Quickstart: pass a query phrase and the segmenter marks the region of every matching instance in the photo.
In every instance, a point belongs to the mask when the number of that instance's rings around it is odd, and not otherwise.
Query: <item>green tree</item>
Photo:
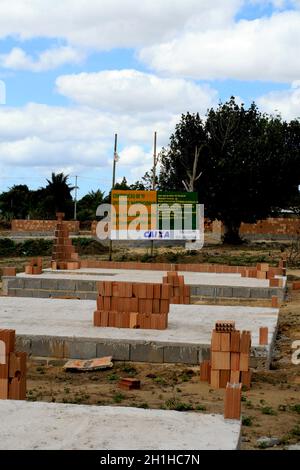
[[[31,191],[29,189],[26,185],[15,185],[7,191],[0,194],[0,209],[1,217],[6,220],[17,219],[25,219],[29,216],[30,212]]]
[[[196,148],[200,152],[197,171],[201,166],[201,161],[206,158],[207,152],[207,133],[203,122],[198,113],[194,114],[187,113],[186,115],[182,114],[180,122],[175,126],[175,131],[170,138],[170,144],[168,149],[163,148],[160,154],[161,168],[158,180],[158,187],[162,190],[171,190],[184,191],[185,187],[183,182],[189,179],[189,174],[193,168]],[[151,174],[145,175],[147,181],[151,178]]]
[[[68,180],[69,176],[62,173],[56,174],[52,172],[51,179],[47,179],[47,186],[36,191],[33,198],[34,200],[33,206],[37,207],[37,212],[44,218],[54,219],[56,212],[64,212],[67,220],[73,218],[74,206],[71,193],[74,188],[68,184]]]
[[[104,192],[98,190],[96,191],[91,191],[78,201],[77,208],[77,217],[79,221],[95,220],[97,207],[103,202],[104,198]]]
[[[182,181],[191,174],[196,146],[200,152],[197,171],[202,176],[194,183],[199,195],[199,201],[205,205],[205,215],[212,219],[219,219],[224,223],[225,229],[224,241],[230,243],[240,243],[239,230],[241,222],[252,222],[276,213],[290,206],[292,201],[299,195],[298,188],[300,181],[300,126],[298,120],[287,123],[277,116],[271,117],[261,113],[254,102],[247,110],[243,104],[238,105],[233,97],[227,102],[219,105],[217,109],[209,110],[205,125],[199,116],[188,114],[182,117],[170,139],[170,147],[164,152],[159,180],[160,188],[166,190],[183,190]]]

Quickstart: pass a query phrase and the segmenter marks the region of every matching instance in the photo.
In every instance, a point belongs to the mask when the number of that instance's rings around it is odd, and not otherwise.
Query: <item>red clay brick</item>
[[[211,378],[210,383],[211,387],[215,389],[219,389],[220,381],[220,372],[219,370],[215,370],[211,369]]]
[[[240,383],[240,371],[238,370],[235,371],[231,370],[230,375],[230,383]]]
[[[214,330],[212,331],[211,346],[211,351],[221,351],[221,333],[217,332]]]
[[[240,356],[240,371],[247,372],[249,369],[249,354],[247,353],[241,353]]]
[[[230,352],[212,352],[211,357],[211,363],[212,369],[217,370],[230,370]]]
[[[231,352],[240,352],[240,331],[238,330],[231,332],[231,341],[230,348]]]
[[[227,384],[230,380],[230,370],[220,370],[219,384],[219,388],[226,388]]]
[[[232,371],[239,371],[240,369],[240,353],[233,352],[235,353],[231,353],[231,366],[230,366]]]
[[[5,276],[16,276],[16,268],[14,267],[3,267],[2,271],[2,275]]]
[[[211,370],[210,361],[206,360],[200,364],[200,381],[208,382],[210,378],[210,374]]]
[[[161,299],[165,300],[170,299],[171,295],[171,285],[169,284],[164,284],[162,285],[161,294]]]
[[[295,290],[300,290],[300,281],[294,281],[292,285],[292,289]]]
[[[268,327],[260,327],[259,334],[259,344],[262,345],[268,345]]]
[[[165,300],[163,298],[160,302],[160,312],[163,314],[167,314],[169,313],[169,309],[170,303],[169,305],[169,300]]]
[[[249,354],[251,346],[251,333],[248,331],[243,331],[241,335],[240,344],[240,352]]]
[[[234,419],[239,420],[241,415],[241,400],[242,384],[230,384],[228,383],[226,388],[224,404],[224,419]]]
[[[130,313],[130,326],[128,327],[133,328],[137,328],[139,324],[138,321],[138,315],[140,314],[136,313],[132,313],[134,312]]]
[[[154,284],[154,299],[160,299],[161,297],[161,285],[159,284]]]
[[[251,386],[251,371],[249,370],[247,371],[242,371],[241,374],[241,381],[243,386],[247,388],[247,390],[249,390]]]
[[[229,352],[230,350],[230,333],[221,333],[221,351],[225,352]]]

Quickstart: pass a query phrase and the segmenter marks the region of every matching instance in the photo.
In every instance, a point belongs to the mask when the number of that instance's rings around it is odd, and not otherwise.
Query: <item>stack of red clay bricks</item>
[[[98,285],[97,309],[94,313],[94,326],[101,327],[133,328],[165,330],[168,325],[168,316],[172,287],[170,284],[137,283],[124,282],[100,281]]]
[[[285,276],[286,274],[286,261],[282,259],[279,263],[279,267],[277,268],[270,267],[268,263],[261,263],[257,264],[257,276],[255,276],[259,279],[268,279],[269,281],[269,286],[272,287],[277,287],[282,288],[283,286],[283,280],[284,279],[275,277],[277,275]]]
[[[184,284],[184,276],[180,276],[176,271],[166,273],[168,275],[163,277],[163,284],[169,284],[171,287],[171,293],[170,304],[190,304],[190,286]]]
[[[27,354],[23,352],[15,352],[15,330],[0,330],[0,399],[25,400],[26,398],[26,366]]]
[[[231,321],[220,321],[216,323],[215,328],[212,333],[211,346],[211,360],[203,362],[200,366],[200,381],[209,381],[212,387],[217,389],[222,388],[226,388],[227,383],[240,383],[248,389],[250,388],[251,374],[249,366],[251,343],[251,335],[249,331],[242,332],[235,330],[235,323]]]
[[[43,261],[41,257],[36,257],[31,260],[29,264],[25,266],[25,273],[31,275],[37,275],[42,274],[42,267]]]
[[[79,269],[80,267],[79,255],[75,252],[75,248],[72,244],[72,241],[69,237],[69,231],[67,227],[66,223],[63,222],[64,214],[62,213],[57,213],[57,223],[55,233],[55,239],[53,251],[51,264],[51,268],[55,270],[57,269],[70,270]]]

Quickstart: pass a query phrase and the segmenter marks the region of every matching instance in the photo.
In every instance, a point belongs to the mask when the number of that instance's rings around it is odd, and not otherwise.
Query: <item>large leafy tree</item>
[[[160,155],[160,173],[158,181],[158,185],[161,190],[185,190],[184,181],[188,179],[188,173],[192,171],[195,155],[195,150],[199,150],[199,169],[200,163],[207,155],[207,133],[203,122],[198,114],[193,114],[187,113],[186,115],[182,114],[180,122],[176,126],[175,131],[170,138],[170,144],[168,149],[163,149]]]
[[[30,213],[31,197],[31,192],[27,186],[28,185],[15,185],[7,191],[2,193],[0,196],[0,209],[1,217],[8,220],[16,218],[22,219],[26,219]]]
[[[166,190],[171,189],[182,190],[184,186],[182,182],[190,176],[195,160],[195,147],[199,150],[197,173],[202,175],[195,182],[194,188],[199,194],[199,201],[205,204],[205,213],[209,218],[222,220],[225,227],[224,241],[232,243],[240,243],[239,230],[241,222],[254,222],[291,205],[291,201],[297,199],[300,176],[300,128],[299,121],[285,122],[279,117],[270,117],[261,113],[254,103],[247,109],[232,98],[226,103],[220,104],[216,110],[209,110],[205,124],[198,115],[188,114],[182,117],[170,139],[170,147],[164,152],[159,182],[160,188]]]

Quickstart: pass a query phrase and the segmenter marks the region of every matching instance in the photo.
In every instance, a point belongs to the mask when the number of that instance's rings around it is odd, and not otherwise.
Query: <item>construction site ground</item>
[[[48,402],[147,408],[152,409],[168,409],[201,413],[223,413],[223,390],[212,390],[208,384],[199,382],[199,367],[189,367],[184,365],[131,363],[115,362],[113,369],[84,373],[65,372],[62,367],[63,362],[49,362],[30,359],[28,365],[28,383],[27,400],[32,401],[44,401]],[[251,391],[243,391],[242,406],[242,449],[251,449],[264,448],[264,444],[258,444],[257,439],[264,436],[278,438],[280,443],[271,449],[282,449],[292,444],[300,443],[300,365],[292,364],[293,342],[300,341],[300,291],[293,291],[289,288],[288,300],[280,308],[278,332],[275,343],[274,357],[269,371],[254,372]],[[204,254],[199,253],[199,261],[210,257],[221,263],[242,264],[253,264],[260,261],[278,262],[283,248],[278,245],[268,245],[234,248],[214,246],[206,249]],[[141,390],[125,391],[118,388],[119,377],[136,377],[141,380]],[[1,258],[0,266],[16,265],[21,272],[26,258]],[[290,287],[291,281],[300,278],[300,268],[288,269],[288,282]],[[176,262],[189,262],[190,257],[175,249]],[[161,252],[157,258],[157,262],[166,258]],[[264,306],[259,300],[256,305]],[[231,301],[223,304],[231,305]],[[169,248],[166,253],[170,256]]]

